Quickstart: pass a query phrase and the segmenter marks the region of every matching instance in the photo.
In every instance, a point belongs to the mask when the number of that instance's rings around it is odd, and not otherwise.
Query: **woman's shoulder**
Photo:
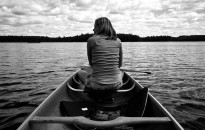
[[[97,41],[98,41],[99,37],[100,36],[95,35],[91,37],[87,40],[87,44],[90,48],[91,47],[95,46]]]
[[[99,36],[98,35],[94,35],[88,39],[88,42],[92,42],[97,40],[98,38],[99,40]]]

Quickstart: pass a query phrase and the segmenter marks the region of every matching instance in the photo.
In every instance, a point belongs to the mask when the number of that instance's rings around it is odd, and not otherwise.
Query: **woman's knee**
[[[81,81],[81,82],[86,83],[87,78],[89,74],[85,71],[83,70],[79,70],[81,71],[77,71],[79,72],[77,73],[79,78]]]

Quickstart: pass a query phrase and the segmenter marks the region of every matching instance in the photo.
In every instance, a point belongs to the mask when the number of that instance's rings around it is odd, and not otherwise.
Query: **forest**
[[[67,37],[57,37],[39,36],[0,36],[0,42],[25,42],[32,43],[49,42],[85,42],[89,39],[88,38],[92,36],[94,34],[82,34],[80,35],[73,36]],[[117,37],[123,42],[148,42],[173,41],[205,41],[205,35],[197,35],[181,36],[177,37],[165,36],[153,36],[141,37],[137,35],[129,34],[117,34]]]

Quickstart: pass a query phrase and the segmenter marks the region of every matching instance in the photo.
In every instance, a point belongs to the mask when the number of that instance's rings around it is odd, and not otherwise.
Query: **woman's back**
[[[121,87],[122,83],[122,73],[119,68],[122,66],[122,58],[123,56],[122,51],[122,47],[120,39],[117,38],[117,35],[109,19],[105,17],[102,17],[95,20],[95,22],[93,32],[94,30],[94,36],[88,39],[87,44],[87,52],[89,64],[92,68],[92,73],[90,74],[84,71],[83,70],[78,72],[78,74],[81,80],[85,85],[88,88],[101,90],[110,89],[118,89]]]
[[[92,57],[90,62],[91,62],[92,67],[93,71],[91,77],[93,82],[95,82],[106,85],[107,84],[113,84],[121,82],[122,78],[121,77],[121,73],[119,68],[120,58],[120,52],[122,47],[121,46],[121,41],[118,39],[115,40],[107,39],[107,36],[104,36],[96,35],[88,39],[88,47],[90,47]]]

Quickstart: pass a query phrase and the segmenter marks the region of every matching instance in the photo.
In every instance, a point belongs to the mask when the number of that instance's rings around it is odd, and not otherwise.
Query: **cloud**
[[[93,22],[96,17],[96,13],[95,13],[91,11],[70,11],[68,15],[67,16],[68,20],[69,20],[73,21],[77,23],[82,23],[80,22],[85,23],[93,23]]]
[[[84,7],[88,8],[86,7],[92,6],[92,4],[96,1],[92,0],[76,0],[76,6]]]
[[[139,9],[152,10],[161,10],[162,9],[162,5],[160,0],[140,0],[139,7]]]
[[[118,33],[133,33],[141,36],[154,35],[174,35],[172,36],[183,35],[192,32],[198,34],[203,34],[205,26],[205,1],[197,0],[22,0],[0,0],[0,24],[1,32],[8,34],[31,35],[36,35],[61,36],[78,35],[82,33],[92,33],[93,25],[96,18],[104,16],[109,18],[112,22],[114,27]]]
[[[8,17],[10,18],[5,18],[1,20],[1,23],[5,25],[10,25],[15,27],[16,26],[23,26],[31,24],[30,25],[40,24],[44,22],[44,20],[40,18],[34,17],[28,17],[30,18],[26,17]]]

